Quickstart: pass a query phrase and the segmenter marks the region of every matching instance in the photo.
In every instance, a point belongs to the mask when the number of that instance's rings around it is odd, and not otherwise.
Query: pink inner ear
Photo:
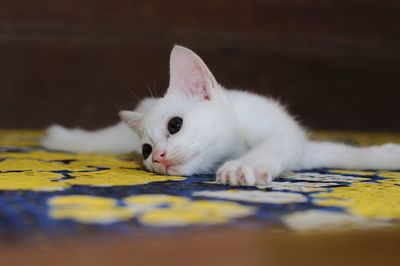
[[[180,46],[175,46],[171,53],[170,64],[170,86],[168,92],[183,93],[187,96],[200,98],[207,100],[211,100],[211,93],[214,86],[214,79],[211,73],[200,57],[188,49]]]
[[[195,66],[192,71],[194,71],[192,73],[188,73],[188,75],[190,75],[185,78],[184,86],[190,90],[191,94],[195,95],[207,100],[210,100],[210,96],[209,85],[206,78],[204,77],[207,76],[203,74],[202,70],[199,66]]]

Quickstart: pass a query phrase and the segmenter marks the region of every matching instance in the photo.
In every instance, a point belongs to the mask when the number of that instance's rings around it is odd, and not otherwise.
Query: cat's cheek
[[[154,163],[156,164],[153,164],[152,168],[154,169],[151,171],[161,175],[171,175],[170,171],[169,170],[170,167],[166,167],[165,165]]]
[[[168,175],[182,175],[181,170],[180,172],[179,167],[173,166],[169,166],[171,167],[168,167],[167,171]]]
[[[151,163],[144,161],[143,160],[143,164],[145,169],[150,172],[154,172],[154,170],[151,164]]]
[[[198,174],[200,173],[198,168],[194,167],[193,166],[193,165],[189,163],[190,164],[186,164],[180,165],[170,166],[168,170],[168,174],[171,175],[186,176],[190,176],[194,174]]]

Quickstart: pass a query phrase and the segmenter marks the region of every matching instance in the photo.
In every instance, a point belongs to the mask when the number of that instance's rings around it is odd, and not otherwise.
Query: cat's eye
[[[152,146],[146,143],[147,144],[143,144],[142,147],[142,155],[144,159],[147,159],[152,152]]]
[[[174,134],[178,132],[181,128],[183,123],[183,119],[180,117],[174,117],[170,119],[168,123],[168,131],[170,134]]]

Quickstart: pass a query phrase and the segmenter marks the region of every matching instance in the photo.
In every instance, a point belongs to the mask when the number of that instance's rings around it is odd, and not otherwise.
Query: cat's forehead
[[[167,121],[173,117],[178,116],[183,116],[188,111],[189,105],[184,102],[169,98],[160,98],[144,115],[141,124],[142,129],[146,135],[150,135],[154,137],[159,134],[163,134],[166,128]]]
[[[182,115],[190,109],[190,105],[186,101],[180,100],[177,98],[165,97],[158,100],[144,115],[144,120],[148,122],[160,122],[172,116]]]

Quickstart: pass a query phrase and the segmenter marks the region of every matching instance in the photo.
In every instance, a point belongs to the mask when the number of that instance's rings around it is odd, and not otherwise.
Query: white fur
[[[217,181],[224,184],[237,185],[265,185],[286,170],[297,170],[306,168],[329,167],[364,169],[400,169],[400,145],[391,144],[362,148],[327,142],[314,142],[307,139],[305,132],[280,104],[271,99],[244,91],[228,90],[219,85],[203,61],[191,51],[181,46],[175,46],[171,53],[170,64],[170,85],[164,97],[157,99],[144,99],[134,112],[124,110],[119,114],[126,125],[120,123],[112,127],[91,132],[76,129],[70,130],[57,126],[51,127],[42,143],[47,148],[79,152],[140,152],[143,143],[151,144],[153,151],[165,151],[170,166],[166,166],[154,161],[151,155],[143,161],[148,170],[163,174],[187,175],[217,172]],[[183,124],[180,131],[172,135],[167,130],[168,120],[176,116],[183,117]]]

